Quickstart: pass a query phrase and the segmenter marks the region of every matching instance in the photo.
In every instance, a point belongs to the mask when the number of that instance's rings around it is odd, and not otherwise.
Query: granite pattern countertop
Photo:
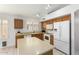
[[[42,34],[42,32],[24,32],[22,33],[16,33],[16,35],[26,35],[37,34]]]
[[[53,46],[50,44],[44,41],[37,39],[39,38],[33,37],[26,37],[28,36],[24,37],[24,38],[19,40],[19,38],[17,42],[18,42],[17,47],[17,48],[19,52],[19,54],[32,55],[39,55],[51,50],[53,50]]]

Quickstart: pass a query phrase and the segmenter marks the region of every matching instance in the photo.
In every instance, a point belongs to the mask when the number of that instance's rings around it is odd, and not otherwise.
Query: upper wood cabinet
[[[23,27],[23,20],[21,19],[14,19],[14,28],[17,29],[22,29]]]
[[[59,22],[66,21],[71,19],[71,15],[64,15],[66,16],[62,16],[57,18],[51,19],[41,22],[42,26],[41,24],[42,29],[46,29],[46,25],[56,23],[54,22]]]
[[[41,22],[41,27],[43,30],[46,29],[46,23],[45,22]]]

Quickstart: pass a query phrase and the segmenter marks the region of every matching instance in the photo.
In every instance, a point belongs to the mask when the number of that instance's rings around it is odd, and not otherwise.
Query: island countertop
[[[26,36],[22,39],[18,39],[17,44],[17,48],[19,52],[19,54],[32,55],[40,55],[45,53],[51,50],[53,50],[53,46],[50,44],[44,41],[37,39],[39,38],[33,37],[26,37]]]
[[[17,37],[19,35],[28,35],[35,34],[39,34],[43,32],[24,32],[22,33],[16,33]]]

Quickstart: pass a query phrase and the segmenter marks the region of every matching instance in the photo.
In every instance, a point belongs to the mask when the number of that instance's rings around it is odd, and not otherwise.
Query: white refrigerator
[[[55,40],[54,45],[55,43],[55,48],[56,48],[61,51],[67,54],[71,53],[70,52],[70,48],[69,50],[70,44],[69,45],[70,38],[69,34],[70,36],[70,27],[69,29],[70,25],[70,22],[68,21],[61,21],[63,22],[58,22],[54,23],[54,36]]]

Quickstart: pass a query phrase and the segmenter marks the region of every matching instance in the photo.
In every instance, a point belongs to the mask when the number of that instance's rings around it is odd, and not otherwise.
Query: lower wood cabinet
[[[43,37],[43,33],[38,33],[40,34],[32,34],[32,37],[36,37],[42,40],[44,40]]]
[[[54,45],[54,36],[52,35],[50,35],[50,44]]]
[[[18,35],[17,34],[16,39],[19,39],[24,38],[24,35]]]
[[[17,40],[25,37],[23,36],[25,35],[16,35],[15,46],[16,49],[17,47]]]
[[[53,55],[53,49],[50,50],[40,55]]]

